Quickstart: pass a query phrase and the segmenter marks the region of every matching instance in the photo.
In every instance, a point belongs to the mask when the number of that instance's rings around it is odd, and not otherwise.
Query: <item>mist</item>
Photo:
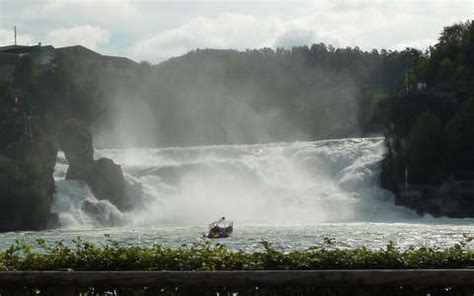
[[[64,227],[77,228],[117,225],[144,227],[159,225],[204,225],[218,216],[224,216],[237,219],[239,224],[262,225],[305,225],[329,222],[393,222],[420,218],[414,211],[397,207],[393,203],[393,195],[379,187],[380,161],[385,150],[382,138],[349,139],[294,143],[241,145],[219,145],[213,146],[140,149],[106,149],[96,151],[98,157],[110,157],[121,163],[128,180],[136,180],[142,184],[145,206],[123,213],[118,212],[112,204],[96,200],[82,184],[60,179],[55,204]],[[96,205],[97,210],[89,211],[81,204],[85,201]],[[59,178],[66,167],[56,167],[56,174]]]
[[[359,135],[358,116],[358,98],[360,87],[352,74],[349,66],[339,66],[334,68],[322,63],[310,63],[306,55],[295,50],[275,52],[269,48],[256,51],[239,52],[228,50],[198,50],[158,65],[140,64],[135,72],[125,79],[111,76],[102,79],[99,83],[104,99],[104,116],[95,122],[93,129],[95,136],[95,145],[100,148],[122,147],[189,146],[223,144],[244,144],[301,141]]]

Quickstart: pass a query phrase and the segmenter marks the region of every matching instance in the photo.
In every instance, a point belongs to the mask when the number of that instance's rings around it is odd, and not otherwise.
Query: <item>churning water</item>
[[[255,145],[230,145],[176,148],[103,150],[96,151],[96,157],[108,157],[121,164],[129,185],[142,195],[143,205],[130,212],[122,213],[107,201],[98,201],[83,182],[63,180],[68,166],[63,155],[59,154],[55,174],[57,189],[53,210],[59,213],[63,228],[58,230],[33,233],[48,240],[66,239],[81,236],[90,241],[103,242],[105,232],[122,243],[147,245],[157,243],[174,247],[199,241],[208,223],[223,215],[234,221],[235,229],[233,238],[219,241],[236,249],[257,250],[262,239],[273,242],[276,246],[286,250],[306,248],[320,244],[327,237],[333,238],[340,247],[368,246],[376,248],[384,246],[390,241],[395,241],[401,246],[428,244],[440,246],[449,246],[461,240],[463,234],[474,235],[472,220],[437,219],[419,216],[410,210],[394,205],[392,194],[379,187],[380,164],[384,151],[383,138],[355,138],[311,142],[259,144]],[[30,237],[30,233],[0,234],[1,244],[6,245],[16,237]],[[95,211],[85,211],[84,202],[91,206]]]
[[[236,220],[237,224],[276,225],[296,225],[326,222],[362,222],[373,221],[394,222],[416,217],[413,212],[393,205],[391,193],[379,187],[380,162],[384,150],[383,139],[379,138],[364,139],[348,139],[313,142],[251,145],[239,145],[151,149],[102,150],[95,153],[99,157],[109,157],[122,164],[128,181],[140,185],[146,206],[124,215],[123,224],[131,226],[185,225],[205,223],[223,215]],[[55,205],[56,211],[60,213],[65,225],[74,227],[97,223],[97,217],[89,217],[79,210],[84,199],[97,202],[86,186],[80,182],[61,180],[68,165],[59,165],[56,170],[58,189]],[[104,204],[105,220],[108,216],[117,214],[110,203],[107,210]]]

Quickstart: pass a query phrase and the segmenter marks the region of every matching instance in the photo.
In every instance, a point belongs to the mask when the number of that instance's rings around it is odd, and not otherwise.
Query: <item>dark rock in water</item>
[[[128,204],[125,194],[125,185],[124,178],[121,166],[114,163],[113,160],[106,158],[101,158],[94,162],[91,175],[85,179],[98,199],[107,199],[121,210],[129,209],[132,205]]]
[[[102,200],[108,200],[121,210],[127,210],[132,207],[132,203],[126,196],[124,176],[120,165],[115,164],[112,159],[102,158],[97,161],[93,159],[93,153],[92,138],[86,127],[78,121],[72,120],[66,123],[59,135],[59,141],[60,147],[64,150],[65,156],[69,164],[66,179],[75,180],[83,180],[88,184],[97,199]]]
[[[92,137],[86,127],[78,121],[74,120],[68,120],[58,135],[59,144],[64,153],[69,166],[67,174],[67,179],[83,179],[90,172],[90,168],[94,165],[93,152]]]

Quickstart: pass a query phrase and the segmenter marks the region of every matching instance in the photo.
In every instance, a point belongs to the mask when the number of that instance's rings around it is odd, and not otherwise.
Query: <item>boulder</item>
[[[84,124],[76,120],[68,120],[59,133],[58,137],[59,145],[64,152],[69,166],[67,174],[67,179],[76,179],[83,180],[90,172],[94,165],[93,152],[92,137]]]
[[[85,125],[75,120],[69,120],[59,134],[59,144],[65,154],[66,159],[69,163],[69,167],[66,175],[66,179],[75,180],[83,180],[89,185],[95,197],[99,200],[108,200],[120,210],[127,210],[131,208],[131,203],[129,202],[125,193],[125,184],[124,177],[121,166],[113,162],[113,160],[106,158],[101,158],[98,160],[94,160],[93,153],[92,137]]]
[[[121,210],[125,210],[130,209],[130,205],[127,203],[127,199],[125,193],[125,181],[121,166],[113,162],[113,160],[106,158],[101,158],[93,163],[90,174],[84,178],[84,179],[91,188],[95,196],[100,200],[108,200],[118,208]]]

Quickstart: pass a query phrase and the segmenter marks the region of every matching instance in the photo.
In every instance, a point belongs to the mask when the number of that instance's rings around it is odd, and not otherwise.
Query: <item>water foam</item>
[[[65,180],[65,178],[68,166],[63,153],[59,152],[54,174],[56,191],[53,201],[51,212],[58,213],[61,225],[66,228],[94,228],[99,227],[124,225],[127,217],[119,211],[116,207],[107,200],[97,200],[86,183],[82,181],[76,180]]]
[[[253,145],[234,145],[148,149],[99,150],[95,153],[101,157],[109,157],[122,164],[126,178],[141,182],[146,206],[124,214],[127,225],[143,226],[169,224],[181,225],[205,223],[221,216],[227,216],[241,223],[286,225],[328,222],[377,221],[395,222],[417,217],[412,211],[394,205],[392,194],[379,186],[380,164],[384,151],[383,138],[356,138],[310,142],[261,144]],[[72,194],[61,190],[57,195],[57,202],[69,203],[64,195]],[[59,184],[65,187],[74,187],[78,184]],[[77,217],[69,209],[62,212]],[[91,193],[82,192],[83,199]]]

